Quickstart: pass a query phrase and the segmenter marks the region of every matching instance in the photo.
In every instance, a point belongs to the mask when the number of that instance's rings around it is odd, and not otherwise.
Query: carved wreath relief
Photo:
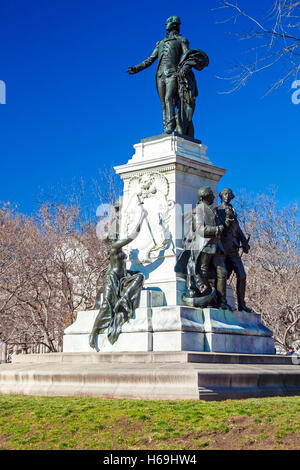
[[[124,213],[125,224],[124,228],[126,236],[134,228],[140,216],[140,212],[138,204],[141,201],[148,213],[146,220],[142,226],[140,234],[135,241],[128,245],[127,250],[128,257],[136,264],[140,264],[151,263],[168,245],[171,238],[169,228],[170,210],[174,207],[174,202],[168,199],[169,189],[169,183],[166,177],[157,172],[149,172],[139,176],[135,176],[130,179],[128,186],[128,204]]]

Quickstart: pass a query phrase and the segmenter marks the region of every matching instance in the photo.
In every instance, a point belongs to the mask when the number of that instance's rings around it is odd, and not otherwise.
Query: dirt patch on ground
[[[231,419],[228,425],[228,432],[223,432],[215,431],[207,435],[203,434],[202,439],[207,440],[207,444],[203,447],[219,450],[273,450],[277,449],[284,450],[296,450],[300,449],[300,433],[287,432],[283,431],[279,432],[276,426],[272,424],[268,424],[264,423],[260,424],[253,424],[253,419],[249,417],[244,416]]]
[[[204,449],[217,450],[300,450],[300,433],[287,432],[283,431],[279,432],[275,425],[263,423],[257,424],[253,424],[253,418],[246,416],[232,418],[227,424],[227,431],[221,431],[219,430],[206,432],[204,431],[198,434],[188,433],[188,432],[177,439],[173,437],[169,439],[160,440],[150,435],[148,439],[141,441],[139,446],[133,446],[129,449],[136,450],[140,449],[153,450],[167,449],[188,450]]]

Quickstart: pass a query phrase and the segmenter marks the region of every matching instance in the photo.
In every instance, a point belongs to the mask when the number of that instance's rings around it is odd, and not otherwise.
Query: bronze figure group
[[[196,49],[189,50],[189,43],[187,39],[180,35],[180,26],[181,22],[178,16],[170,16],[166,22],[166,27],[167,33],[164,39],[157,42],[154,50],[149,57],[139,64],[128,68],[127,72],[130,74],[135,74],[145,69],[151,65],[158,59],[158,63],[156,75],[156,86],[161,101],[163,117],[164,132],[168,134],[175,132],[180,135],[194,138],[194,128],[192,120],[195,108],[195,101],[198,94],[197,84],[195,78],[192,67],[200,71],[210,63],[208,57],[203,51]]]
[[[214,195],[212,189],[207,186],[198,189],[198,203],[192,213],[191,226],[183,242],[183,251],[178,260],[175,267],[176,272],[186,277],[187,287],[187,292],[183,297],[183,302],[187,305],[197,307],[212,307],[233,310],[227,303],[226,296],[226,287],[227,281],[233,271],[236,275],[237,281],[237,290],[238,310],[253,312],[245,303],[246,273],[239,252],[240,246],[245,253],[251,248],[239,224],[236,212],[230,203],[234,196],[232,190],[226,187],[220,194],[222,204],[213,209]]]
[[[230,203],[234,196],[232,190],[227,188],[220,192],[221,205],[213,208],[214,196],[212,189],[208,186],[198,189],[198,203],[192,212],[191,225],[189,230],[183,241],[183,252],[179,257],[175,266],[175,271],[186,278],[186,292],[183,296],[183,303],[188,306],[202,308],[208,307],[233,310],[226,300],[226,287],[228,279],[234,271],[236,276],[237,284],[236,288],[239,311],[253,312],[245,303],[246,274],[239,251],[241,247],[246,254],[250,248],[248,241],[239,224],[237,213]],[[109,256],[110,264],[104,279],[104,283],[98,294],[96,305],[99,311],[94,323],[89,342],[90,346],[98,351],[98,334],[106,332],[109,340],[112,344],[117,341],[123,324],[133,317],[144,281],[144,274],[126,269],[126,256],[122,249],[138,236],[143,222],[147,217],[147,212],[144,208],[142,203],[138,203],[141,208],[140,220],[131,234],[123,239],[119,239],[119,229],[118,224],[113,233],[108,233],[105,239],[109,246]],[[118,219],[119,206],[115,205],[115,210]]]

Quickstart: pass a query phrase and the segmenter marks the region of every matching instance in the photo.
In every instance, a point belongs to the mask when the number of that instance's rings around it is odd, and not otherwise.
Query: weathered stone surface
[[[56,396],[89,396],[146,399],[196,399],[215,400],[219,399],[292,394],[300,395],[300,367],[292,363],[291,357],[277,356],[181,352],[175,353],[151,352],[153,353],[104,353],[68,354],[22,355],[13,358],[13,364],[0,364],[0,393],[13,394]]]
[[[14,354],[11,362],[15,364],[20,363],[51,363],[55,362],[64,363],[121,363],[125,362],[132,363],[164,363],[199,363],[240,364],[260,364],[283,365],[293,365],[292,357],[287,355],[248,354],[226,353],[181,351],[175,352],[170,351],[166,352],[161,351],[151,352],[107,352],[100,354],[94,351],[90,353],[58,353],[36,354]]]
[[[156,305],[161,297],[161,293],[154,294],[149,291],[144,294],[142,290],[142,305],[149,303],[149,307],[140,307],[136,310],[134,318],[123,325],[118,341],[112,345],[108,340],[105,333],[98,336],[98,345],[101,352],[144,351],[209,351],[230,353],[275,354],[274,343],[271,331],[263,325],[260,314],[207,308],[201,309],[179,305],[174,306],[151,307],[152,304]],[[79,312],[75,323],[66,329],[63,342],[63,352],[87,352],[92,351],[88,343],[88,339],[97,311]]]

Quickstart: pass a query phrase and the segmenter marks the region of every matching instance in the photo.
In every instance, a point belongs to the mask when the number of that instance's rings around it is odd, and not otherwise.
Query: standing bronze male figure
[[[180,35],[180,26],[181,22],[178,16],[172,16],[167,19],[166,24],[167,34],[165,38],[157,42],[156,46],[152,54],[146,60],[135,66],[129,67],[127,73],[134,74],[139,72],[149,67],[158,58],[158,64],[156,76],[156,83],[157,89],[162,105],[164,132],[170,134],[176,131],[179,135],[188,136],[194,138],[194,128],[192,120],[195,107],[195,100],[198,94],[196,81],[191,67],[201,70],[208,65],[209,61],[207,56],[203,51],[197,50],[190,50],[188,40]]]
[[[235,197],[231,189],[226,188],[219,193],[222,204],[217,207],[218,216],[225,227],[221,237],[224,250],[226,267],[228,272],[228,276],[229,278],[233,270],[234,274],[235,272],[237,283],[236,285],[237,289],[238,310],[248,312],[254,312],[251,308],[247,307],[245,303],[246,278],[246,274],[239,251],[241,246],[244,253],[248,253],[250,247],[248,241],[239,224],[236,211],[229,202]]]

